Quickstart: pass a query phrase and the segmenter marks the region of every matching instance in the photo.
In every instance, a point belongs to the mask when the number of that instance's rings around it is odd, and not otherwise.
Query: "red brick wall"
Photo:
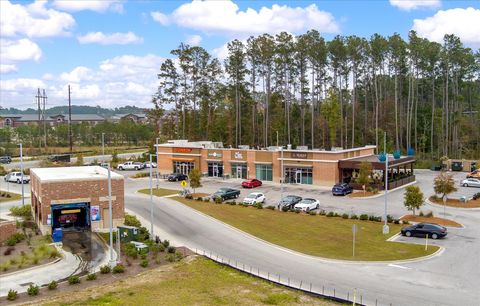
[[[5,222],[1,222],[0,225],[0,243],[2,243],[5,241],[12,235],[16,232],[16,222],[14,221],[9,221]]]

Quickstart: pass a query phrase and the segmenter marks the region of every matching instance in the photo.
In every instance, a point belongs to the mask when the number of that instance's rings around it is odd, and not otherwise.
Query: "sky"
[[[72,104],[98,106],[111,108],[128,105],[148,108],[158,85],[157,75],[160,65],[181,42],[201,46],[222,61],[226,55],[226,43],[234,39],[245,39],[252,35],[275,34],[284,31],[300,35],[311,29],[317,29],[328,41],[337,35],[355,35],[367,38],[376,33],[388,36],[396,32],[406,39],[410,30],[415,29],[419,36],[440,42],[445,34],[453,33],[460,37],[466,46],[476,49],[480,48],[480,0],[462,1],[429,0],[313,1],[168,1],[83,0],[17,1],[0,0],[0,106],[5,108],[14,107],[22,109],[36,107],[35,96],[38,88],[45,89],[48,97],[47,108],[62,105],[68,105],[68,84],[71,88]]]

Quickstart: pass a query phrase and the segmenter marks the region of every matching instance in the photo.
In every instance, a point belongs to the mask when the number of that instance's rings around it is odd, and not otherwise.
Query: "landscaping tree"
[[[83,166],[84,164],[84,159],[82,154],[79,154],[77,158],[76,164],[79,166]]]
[[[200,170],[196,169],[193,169],[190,173],[189,175],[190,185],[193,189],[195,194],[195,189],[201,187],[202,187],[201,182],[201,174]]]
[[[447,198],[447,195],[458,190],[455,186],[455,183],[452,175],[442,172],[434,179],[434,190],[436,194],[442,194],[442,198],[443,198],[445,202]]]
[[[358,177],[356,180],[357,183],[361,184],[364,191],[365,194],[365,190],[366,186],[372,181],[370,174],[371,176],[372,167],[371,163],[367,162],[362,162],[360,165],[360,167]]]
[[[419,187],[417,186],[408,186],[404,195],[404,205],[407,209],[412,211],[414,216],[415,214],[415,210],[420,208],[423,204],[424,200],[424,196]]]

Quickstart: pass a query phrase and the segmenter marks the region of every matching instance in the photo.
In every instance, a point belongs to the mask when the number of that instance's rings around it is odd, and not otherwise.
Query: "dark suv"
[[[425,238],[427,234],[432,239],[444,238],[447,234],[447,229],[444,227],[436,224],[426,223],[419,223],[414,225],[408,226],[401,229],[401,234],[408,237],[414,236],[421,237]]]
[[[332,194],[335,195],[341,195],[345,196],[345,195],[353,192],[353,189],[349,184],[345,183],[341,183],[333,186],[332,190]]]
[[[174,173],[170,175],[169,175],[167,179],[169,181],[179,181],[188,180],[188,176],[184,174],[178,173]]]
[[[277,206],[278,209],[283,209],[281,208],[286,207],[289,209],[293,209],[295,204],[299,203],[302,199],[303,198],[298,196],[292,195],[288,195],[280,200]]]
[[[4,163],[8,164],[12,162],[10,161],[12,161],[10,156],[0,156],[0,163]]]

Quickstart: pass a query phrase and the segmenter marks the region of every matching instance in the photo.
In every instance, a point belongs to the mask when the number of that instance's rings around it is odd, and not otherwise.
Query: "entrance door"
[[[188,165],[186,163],[182,163],[180,166],[180,173],[185,174],[183,175],[188,175]]]
[[[239,164],[236,168],[236,176],[237,180],[238,178],[242,178],[242,166],[240,165]]]
[[[212,167],[212,171],[213,177],[219,177],[219,165],[217,164],[213,164]]]
[[[103,222],[104,228],[110,228],[110,217],[109,208],[104,208],[103,211]]]
[[[302,172],[301,170],[297,170],[295,173],[295,182],[296,184],[300,184],[302,182],[301,180],[302,176]]]

